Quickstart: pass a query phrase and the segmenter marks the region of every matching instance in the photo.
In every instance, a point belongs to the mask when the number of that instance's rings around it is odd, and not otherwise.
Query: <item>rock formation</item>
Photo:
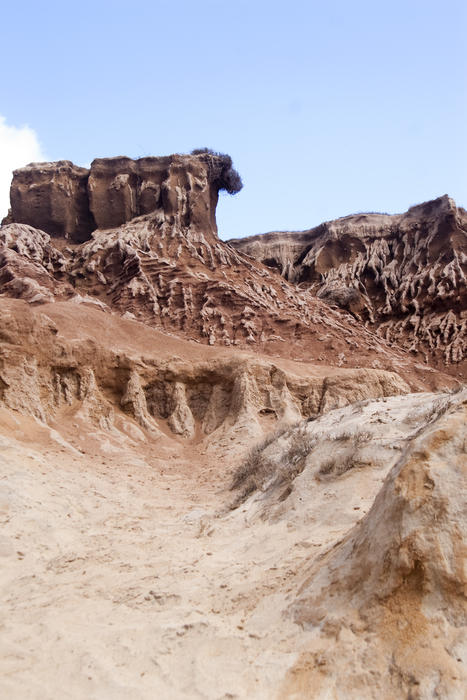
[[[45,231],[52,236],[61,237],[77,242],[81,242],[89,238],[91,232],[96,227],[90,210],[87,187],[89,171],[73,164],[69,161],[59,161],[55,163],[41,163],[33,164],[15,171],[10,191],[11,208],[9,218],[10,222],[28,224]]]
[[[448,197],[444,197],[413,207],[402,215],[359,214],[328,222],[307,231],[296,233],[277,232],[230,241],[230,245],[277,270],[288,280],[335,305],[347,310],[389,342],[398,344],[417,356],[431,362],[457,365],[464,373],[467,354],[467,214]]]
[[[298,292],[296,286],[272,273],[270,269],[222,242],[216,235],[215,212],[218,190],[223,187],[233,192],[239,185],[229,157],[203,152],[194,155],[132,160],[125,158],[93,160],[86,184],[92,220],[99,226],[112,226],[94,230],[87,241],[75,243],[71,229],[57,235],[57,229],[43,221],[46,232],[33,228],[35,209],[30,208],[28,224],[9,223],[0,230],[0,293],[39,302],[72,297],[87,298],[153,327],[212,345],[251,347],[269,354],[292,356],[298,359],[339,366],[380,368],[400,373],[416,387],[446,386],[447,379],[430,370],[425,357],[423,363],[413,361],[389,342],[378,338],[342,309],[330,307],[310,290]],[[12,186],[12,219],[18,218],[13,193],[22,191],[23,178],[34,193],[34,171],[39,168],[39,183],[47,172],[51,175],[48,196],[61,189],[63,182],[53,174],[61,171],[63,165],[29,166],[15,173]],[[71,208],[76,191],[70,185],[68,203]],[[24,202],[28,202],[27,188],[22,195]],[[76,213],[68,219],[78,220]]]
[[[352,651],[353,671],[347,671],[345,681],[357,696],[357,687],[364,688],[364,677],[378,679],[381,689],[399,696],[461,698],[467,681],[462,653],[467,635],[467,618],[465,552],[467,544],[464,524],[467,516],[466,485],[467,456],[465,446],[467,427],[467,398],[465,393],[457,402],[443,407],[413,439],[389,474],[369,511],[348,536],[319,562],[319,572],[313,567],[308,572],[292,610],[297,622],[333,629],[338,640],[333,649],[323,640],[321,655],[321,679],[325,687],[342,687],[344,679],[334,663],[337,654],[345,665],[349,654],[344,641],[347,630],[356,636]],[[357,671],[356,656],[367,660],[371,637],[371,660]],[[327,679],[323,679],[325,666],[334,668]]]
[[[71,686],[79,697],[198,698],[424,698],[463,699],[466,681],[466,391],[460,382],[465,345],[465,214],[446,199],[411,209],[406,215],[349,217],[302,234],[271,234],[258,241],[228,244],[218,239],[214,213],[219,189],[236,192],[242,184],[230,158],[202,149],[184,157],[97,159],[88,171],[66,162],[31,165],[14,173],[11,213],[0,229],[0,594],[4,611],[0,641],[0,696],[10,698],[61,697]]]
[[[462,698],[467,679],[465,650],[467,616],[465,554],[466,546],[467,390],[453,394],[413,395],[364,402],[324,415],[317,420],[292,426],[269,439],[248,463],[251,472],[238,471],[236,488],[249,484],[252,494],[246,502],[240,499],[250,527],[259,519],[275,523],[285,520],[288,527],[305,527],[310,541],[317,544],[334,532],[324,549],[310,553],[294,583],[287,612],[309,638],[286,677],[280,697],[376,697],[376,687],[383,697],[423,697]],[[333,527],[347,527],[347,534],[339,539]]]
[[[182,340],[170,339],[135,322],[106,314],[92,304],[78,304],[73,300],[31,306],[24,301],[3,299],[0,323],[0,404],[50,424],[57,420],[64,405],[81,417],[85,414],[89,425],[111,430],[120,415],[125,414],[154,438],[166,433],[199,442],[209,438],[209,444],[227,447],[231,436],[242,430],[244,443],[261,435],[263,427],[282,421],[312,417],[359,399],[407,393],[410,387],[397,375],[383,370],[330,369],[324,373],[316,372],[312,365],[304,366],[267,361],[250,353],[231,356],[227,349],[203,348]]]
[[[56,248],[50,244],[50,236],[42,231],[33,228],[25,224],[10,224],[0,228],[0,289],[2,293],[12,297],[25,299],[30,302],[52,301],[57,298],[74,296],[74,291],[71,285],[64,281],[67,265],[67,258]]]
[[[45,231],[54,237],[60,237],[79,243],[90,239],[93,230],[117,227],[140,215],[157,212],[162,220],[176,226],[189,227],[206,232],[217,232],[215,213],[219,190],[224,188],[233,194],[241,188],[241,181],[233,166],[229,156],[203,149],[192,155],[173,155],[165,157],[147,157],[136,160],[124,157],[94,159],[89,170],[76,166],[69,161],[60,161],[53,163],[33,163],[14,172],[10,191],[11,209],[6,223],[24,223]]]

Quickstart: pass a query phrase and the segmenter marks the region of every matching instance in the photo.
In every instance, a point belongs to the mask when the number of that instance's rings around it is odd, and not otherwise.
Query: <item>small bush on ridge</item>
[[[205,147],[206,148],[196,148],[191,151],[191,155],[201,156],[208,165],[209,169],[210,180],[217,186],[219,190],[224,190],[232,195],[237,193],[242,189],[243,185],[240,175],[233,167],[232,158],[227,154],[221,153]]]

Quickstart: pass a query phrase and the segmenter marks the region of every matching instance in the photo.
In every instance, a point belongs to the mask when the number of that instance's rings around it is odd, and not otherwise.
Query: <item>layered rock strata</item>
[[[135,219],[119,228],[94,232],[92,240],[73,248],[56,249],[48,235],[24,225],[10,224],[0,229],[3,239],[0,249],[0,293],[38,303],[72,298],[108,311],[112,309],[126,317],[170,333],[206,344],[254,349],[264,353],[342,367],[367,367],[392,370],[400,374],[414,387],[445,386],[449,379],[412,360],[359,325],[357,321],[339,309],[333,309],[310,293],[298,295],[292,285],[223,243],[214,236],[162,222],[156,213]]]
[[[226,349],[205,348],[181,340],[171,339],[136,323],[72,301],[32,306],[21,300],[3,299],[0,320],[0,405],[34,417],[51,425],[65,418],[79,420],[89,429],[114,430],[125,424],[124,415],[136,427],[144,430],[150,439],[167,434],[197,442],[204,441],[213,448],[236,449],[280,421],[288,422],[317,415],[359,399],[408,393],[409,386],[396,374],[379,370],[326,369],[318,373],[312,366],[288,365],[278,360],[274,362],[243,353],[233,357]]]
[[[9,223],[0,230],[0,293],[37,303],[74,296],[87,299],[151,326],[211,345],[251,347],[263,352],[337,366],[382,368],[401,373],[413,388],[444,386],[444,379],[430,369],[431,355],[427,352],[412,360],[393,342],[401,325],[404,330],[409,322],[405,316],[385,332],[376,323],[377,289],[366,280],[364,292],[352,287],[352,294],[365,299],[366,306],[352,316],[334,304],[334,309],[324,300],[331,296],[311,280],[305,289],[297,289],[297,279],[285,280],[235,247],[219,240],[214,217],[219,188],[234,192],[242,185],[229,157],[202,151],[193,155],[133,160],[126,158],[96,159],[87,173],[75,173],[85,180],[90,215],[96,227],[84,242],[76,243],[86,236],[83,228],[72,229],[65,221],[81,222],[82,192],[63,181],[72,164],[31,165],[16,172],[12,185],[12,210],[10,220],[17,218],[16,196],[24,203],[28,224]],[[449,360],[463,355],[463,317],[446,309],[454,298],[447,290],[438,335],[433,330],[436,319],[431,321],[432,342]],[[48,172],[49,181],[44,212],[69,212],[60,221],[41,218],[44,230],[34,228],[35,170],[40,191]],[[378,234],[369,265],[375,274],[385,278],[375,262],[395,268],[388,258],[401,252],[387,251],[384,260],[376,254],[382,234]],[[420,323],[414,314],[409,317],[421,330],[428,321],[429,310],[421,309]],[[67,193],[66,207],[54,209],[54,193]],[[321,246],[311,251],[324,271]],[[452,265],[454,281],[464,265],[458,255],[459,266]],[[330,267],[328,286],[337,284]],[[380,332],[379,338],[372,331],[372,318]],[[330,235],[336,250],[341,243]],[[364,265],[357,255],[356,270]],[[411,219],[418,221],[421,215],[415,213]],[[339,268],[344,275],[346,263]],[[371,309],[371,320],[365,316]],[[368,329],[360,322],[366,319]]]

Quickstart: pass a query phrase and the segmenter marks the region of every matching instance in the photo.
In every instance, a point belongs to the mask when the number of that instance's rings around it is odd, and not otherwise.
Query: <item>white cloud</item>
[[[43,152],[36,133],[33,129],[26,125],[18,127],[7,125],[5,117],[0,115],[0,220],[7,214],[9,206],[9,192],[12,176],[12,171],[31,162],[38,162],[48,160]]]

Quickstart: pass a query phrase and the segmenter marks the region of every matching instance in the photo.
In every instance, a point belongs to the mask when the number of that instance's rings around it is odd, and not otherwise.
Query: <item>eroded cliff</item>
[[[15,174],[12,214],[0,231],[0,591],[5,613],[0,642],[0,688],[6,698],[60,697],[70,686],[80,697],[261,698],[463,698],[466,679],[465,477],[467,472],[465,394],[458,379],[437,369],[438,354],[453,362],[462,350],[462,317],[465,232],[449,199],[416,208],[398,220],[368,217],[326,229],[278,239],[263,264],[216,237],[215,208],[219,187],[234,192],[240,185],[230,159],[203,150],[186,157],[94,160],[89,172],[65,162],[30,167]],[[444,327],[429,326],[435,350],[414,357],[376,332],[387,294],[389,327],[407,344],[406,322],[439,314]],[[402,295],[401,265],[413,283]]]
[[[142,440],[159,438],[165,435],[205,444],[206,448],[240,452],[247,443],[283,420],[292,421],[322,413],[362,398],[384,396],[409,392],[409,387],[397,374],[379,370],[323,368],[278,360],[273,362],[250,353],[231,353],[225,348],[208,348],[163,334],[130,320],[104,313],[97,307],[72,300],[31,306],[24,301],[3,299],[0,321],[0,404],[51,425],[60,424],[65,415],[82,424],[83,446],[89,429],[108,431],[110,440],[113,431],[120,430]]]
[[[10,191],[11,209],[6,222],[26,224],[45,231],[54,237],[60,237],[79,243],[89,239],[96,228],[104,229],[119,226],[138,216],[157,211],[161,219],[174,225],[187,226],[206,232],[217,233],[215,214],[219,189],[225,189],[234,194],[242,185],[229,156],[202,149],[191,155],[174,155],[162,157],[146,157],[135,160],[127,157],[96,158],[88,169],[79,167],[68,161],[48,163],[33,163],[14,172]]]
[[[298,293],[295,285],[282,279],[268,268],[219,240],[213,227],[214,208],[209,203],[219,186],[232,187],[229,173],[218,156],[204,154],[180,157],[176,167],[172,162],[170,187],[165,180],[160,186],[162,206],[150,213],[133,218],[127,223],[93,231],[90,240],[79,244],[62,237],[51,236],[27,224],[10,223],[0,228],[0,293],[34,303],[74,298],[98,305],[103,310],[112,310],[158,329],[207,344],[251,348],[263,353],[305,360],[325,365],[385,369],[399,373],[414,387],[445,386],[451,381],[425,364],[411,360],[402,351],[376,336],[343,310],[331,307],[308,290]],[[114,216],[131,216],[122,204],[134,201],[130,195],[131,173],[120,172],[123,190],[116,201],[105,163],[99,176],[91,169],[88,186],[93,188],[93,197],[102,202],[95,211],[95,219],[115,222]],[[194,167],[201,169],[204,179],[195,180]],[[118,168],[134,167],[127,159]]]
[[[436,200],[412,207],[407,213],[399,215],[359,214],[328,222],[308,231],[294,233],[280,232],[229,241],[232,246],[277,270],[288,280],[326,300],[347,310],[389,342],[397,344],[419,357],[431,362],[457,365],[463,374],[467,355],[467,214],[445,195]]]

